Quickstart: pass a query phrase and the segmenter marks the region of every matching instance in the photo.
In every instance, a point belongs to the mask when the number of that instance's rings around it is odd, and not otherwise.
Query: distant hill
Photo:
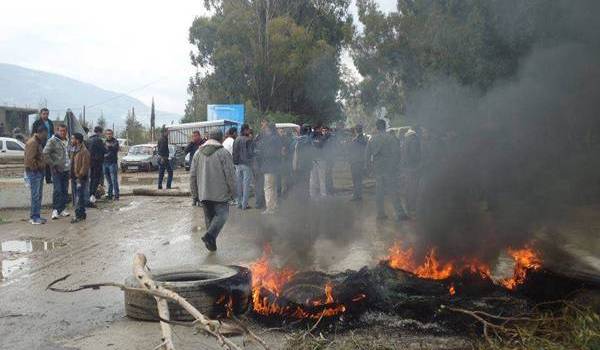
[[[59,75],[25,68],[15,65],[0,63],[0,105],[31,107],[36,108],[45,105],[51,110],[51,119],[64,118],[66,108],[71,108],[77,116],[83,105],[90,106],[101,103],[97,107],[86,108],[86,119],[96,121],[102,112],[107,121],[107,125],[114,123],[116,128],[123,128],[128,110],[134,106],[137,118],[142,124],[149,126],[150,107],[139,100],[123,94],[102,89],[94,85]],[[182,119],[180,115],[156,110],[156,125],[177,123]]]

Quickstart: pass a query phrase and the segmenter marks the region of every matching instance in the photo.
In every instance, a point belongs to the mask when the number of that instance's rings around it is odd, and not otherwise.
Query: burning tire
[[[183,297],[201,312],[209,317],[214,318],[224,317],[230,312],[236,315],[244,313],[250,304],[251,296],[251,274],[247,268],[236,266],[205,265],[193,270],[176,270],[172,269],[152,270],[153,279],[161,286],[177,293]],[[153,297],[141,292],[133,291],[125,291],[124,295],[126,315],[135,319],[151,321],[159,321],[156,301]],[[170,301],[168,302],[171,320],[182,321],[192,321],[193,317],[177,304]],[[134,276],[125,279],[125,285],[131,287],[140,287]]]

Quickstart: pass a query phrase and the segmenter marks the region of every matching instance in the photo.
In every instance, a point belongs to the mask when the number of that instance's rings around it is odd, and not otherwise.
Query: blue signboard
[[[227,120],[236,122],[240,124],[240,125],[244,123],[245,115],[245,106],[241,104],[237,105],[232,104],[230,105],[207,105],[207,121],[222,120]]]

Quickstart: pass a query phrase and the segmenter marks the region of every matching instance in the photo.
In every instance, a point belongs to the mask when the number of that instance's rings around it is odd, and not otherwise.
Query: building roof
[[[24,113],[31,114],[35,114],[39,112],[38,109],[31,108],[27,107],[7,106],[4,106],[0,105],[0,109],[11,111],[19,112]]]

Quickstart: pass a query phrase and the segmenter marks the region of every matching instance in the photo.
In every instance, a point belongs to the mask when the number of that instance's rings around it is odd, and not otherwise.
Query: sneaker
[[[92,204],[96,202],[96,198],[95,195],[91,195],[90,198],[90,203],[92,203]]]
[[[51,215],[51,219],[54,220],[59,219],[59,214],[57,210],[53,210]]]
[[[30,224],[35,225],[39,225],[43,224],[41,220],[39,219],[30,219]]]
[[[65,210],[63,210],[59,215],[62,217],[66,217],[70,216],[70,213]]]

